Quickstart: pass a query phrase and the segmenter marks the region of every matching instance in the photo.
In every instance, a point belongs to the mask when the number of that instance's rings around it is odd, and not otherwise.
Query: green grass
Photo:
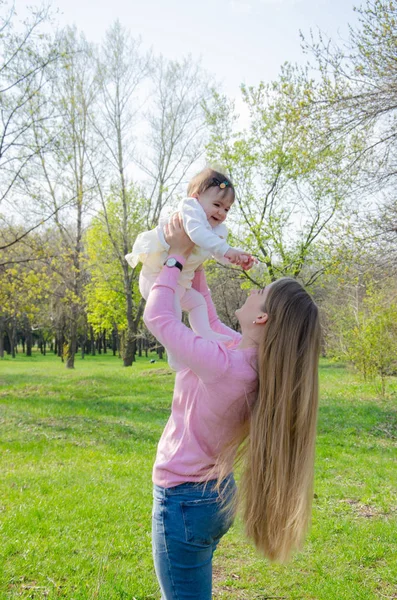
[[[67,371],[55,356],[25,358],[20,353],[14,361],[7,356],[0,364],[0,600],[19,598],[84,600],[159,599],[159,593],[152,566],[150,542],[151,499],[151,472],[157,442],[168,416],[174,377],[163,360],[152,365],[142,358],[131,369],[123,369],[120,360],[108,354],[77,361],[75,371]],[[226,600],[275,598],[315,600],[365,600],[397,597],[397,441],[397,382],[390,379],[387,398],[380,399],[376,385],[362,383],[357,375],[342,366],[323,362],[321,368],[321,403],[318,432],[315,492],[312,528],[303,551],[286,566],[271,565],[261,558],[244,538],[239,520],[219,546],[214,563],[214,598]]]

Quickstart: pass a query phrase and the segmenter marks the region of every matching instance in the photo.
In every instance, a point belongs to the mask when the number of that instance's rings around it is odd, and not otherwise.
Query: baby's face
[[[218,186],[209,188],[196,196],[207,217],[209,224],[213,227],[222,223],[226,219],[228,211],[229,211],[233,203],[233,193],[224,194]]]

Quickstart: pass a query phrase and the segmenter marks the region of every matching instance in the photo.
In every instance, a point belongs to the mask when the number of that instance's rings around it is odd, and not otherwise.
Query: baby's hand
[[[230,249],[226,252],[224,256],[228,259],[230,263],[239,265],[241,261],[241,252],[233,248],[228,248]]]
[[[247,270],[252,267],[252,266],[255,261],[255,259],[249,254],[233,248],[229,248],[229,249],[224,256],[228,259],[231,264],[241,265],[244,270]]]
[[[249,258],[244,261],[241,265],[242,269],[246,271],[250,269],[251,269],[254,264],[258,263],[258,261],[255,257],[251,256],[249,256]]]

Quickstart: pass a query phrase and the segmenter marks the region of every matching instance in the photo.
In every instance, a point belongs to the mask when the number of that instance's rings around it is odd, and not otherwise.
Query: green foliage
[[[139,272],[139,266],[131,271],[124,258],[125,252],[130,252],[133,244],[139,232],[143,230],[146,215],[145,211],[146,203],[136,188],[132,187],[128,191],[126,197],[126,215],[124,211],[124,206],[120,196],[115,192],[107,200],[105,208],[94,218],[86,235],[86,263],[90,273],[90,280],[85,289],[88,322],[92,325],[95,331],[110,330],[116,325],[121,332],[127,329],[126,296],[126,269],[130,275],[135,313],[140,300],[137,280]]]
[[[87,306],[87,316],[89,324],[98,332],[104,329],[111,330],[115,323],[121,331],[125,329],[127,323],[126,319],[125,302],[123,287],[123,275],[120,271],[118,260],[112,254],[110,241],[99,219],[95,219],[86,235],[87,251],[87,260],[90,272],[90,281],[85,288],[85,295]]]
[[[30,319],[34,318],[38,313],[42,304],[49,296],[52,284],[51,277],[45,264],[42,260],[29,261],[27,251],[16,244],[1,252],[0,279],[0,316],[15,319],[25,315]],[[13,232],[3,228],[1,235],[4,240],[12,239]]]
[[[291,66],[285,65],[278,80],[270,84],[261,83],[257,88],[242,88],[243,99],[250,112],[249,130],[236,132],[232,126],[236,119],[233,105],[224,97],[215,94],[213,108],[207,111],[211,136],[207,149],[209,161],[220,164],[229,172],[235,182],[238,214],[235,218],[235,241],[248,249],[260,259],[264,269],[256,277],[263,281],[273,280],[280,276],[302,277],[304,267],[310,266],[314,249],[324,238],[346,203],[355,174],[354,169],[348,167],[349,144],[345,140],[330,146],[326,119],[313,119],[311,107],[315,89],[314,83]]]
[[[48,295],[49,280],[44,272],[40,270],[23,269],[20,265],[15,267],[6,269],[0,274],[0,298],[1,314],[12,317],[20,317],[26,314],[31,320],[38,311],[38,302]]]
[[[395,297],[390,292],[371,284],[366,289],[362,299],[359,294],[360,290],[359,286],[354,289],[349,301],[341,307],[335,307],[333,326],[338,333],[340,355],[352,362],[365,379],[379,377],[381,381],[382,394],[385,394],[386,378],[397,372],[397,303]]]

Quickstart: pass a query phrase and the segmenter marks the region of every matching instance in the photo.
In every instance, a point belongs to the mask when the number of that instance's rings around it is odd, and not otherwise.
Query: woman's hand
[[[184,256],[185,258],[189,257],[195,245],[186,233],[183,226],[182,220],[179,215],[179,213],[175,213],[171,218],[170,222],[165,225],[165,241],[170,245],[169,254]]]

